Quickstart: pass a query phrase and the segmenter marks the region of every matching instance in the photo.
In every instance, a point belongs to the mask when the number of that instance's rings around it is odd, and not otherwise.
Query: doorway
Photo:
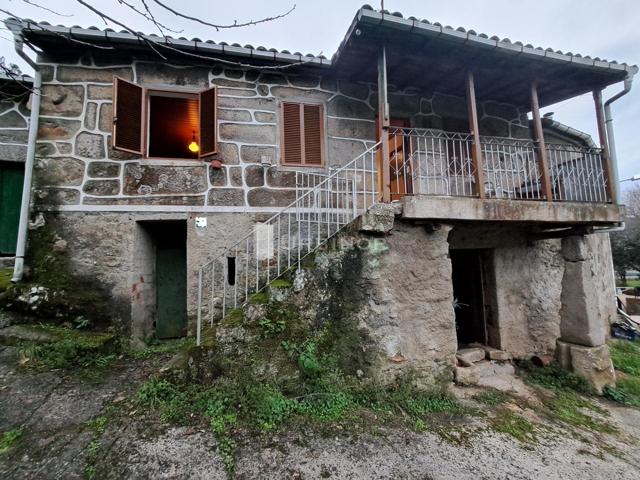
[[[11,255],[15,254],[19,222],[23,186],[24,168],[23,163],[11,162],[0,162],[0,255]]]
[[[143,230],[145,241],[144,251],[139,254],[146,257],[152,272],[151,279],[153,292],[148,300],[154,302],[153,317],[154,336],[158,339],[176,338],[186,336],[187,332],[187,257],[186,246],[187,228],[186,221],[176,220],[139,222]]]
[[[488,251],[481,249],[466,249],[464,250],[450,250],[449,254],[452,267],[452,276],[456,332],[459,348],[474,343],[479,343],[485,345],[491,344],[488,330],[486,298],[486,285],[485,265]]]
[[[412,160],[408,155],[409,149],[408,144],[409,138],[401,133],[393,133],[394,127],[401,128],[407,128],[411,125],[408,119],[392,118],[390,122],[392,133],[389,133],[389,156],[390,186],[391,200],[401,200],[405,195],[413,193]],[[378,177],[378,191],[382,193],[382,150],[379,149],[377,155]],[[376,117],[376,129],[377,141],[380,141],[379,119]]]

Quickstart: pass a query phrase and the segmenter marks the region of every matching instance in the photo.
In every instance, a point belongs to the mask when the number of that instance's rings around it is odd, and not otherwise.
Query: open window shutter
[[[301,105],[297,103],[284,102],[281,104],[282,112],[282,137],[283,163],[290,164],[302,164],[303,156],[302,146],[303,148],[301,117],[300,113]]]
[[[200,153],[199,157],[202,158],[216,153],[217,149],[217,119],[216,121],[217,102],[216,87],[200,92],[199,96],[200,114],[199,120],[200,122]]]
[[[114,149],[135,153],[142,155],[142,143],[143,121],[142,109],[143,103],[143,88],[135,84],[115,76],[114,81],[113,137],[112,141]]]
[[[304,163],[308,165],[322,165],[322,105],[313,105],[303,104],[303,111],[304,133]]]

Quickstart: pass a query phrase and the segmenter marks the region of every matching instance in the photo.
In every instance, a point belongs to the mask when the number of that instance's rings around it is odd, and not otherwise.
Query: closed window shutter
[[[304,163],[310,165],[322,165],[322,107],[319,105],[309,105],[305,104],[303,107],[304,131],[305,147]]]
[[[282,118],[283,140],[283,163],[294,164],[299,164],[303,163],[302,141],[301,128],[302,130],[300,111],[300,104],[285,102],[282,105]]]
[[[113,146],[114,149],[135,153],[142,155],[142,140],[143,124],[142,120],[143,88],[135,84],[117,77],[114,77],[114,83]]]
[[[200,112],[200,158],[215,154],[217,150],[217,102],[216,87],[200,92],[199,96]]]

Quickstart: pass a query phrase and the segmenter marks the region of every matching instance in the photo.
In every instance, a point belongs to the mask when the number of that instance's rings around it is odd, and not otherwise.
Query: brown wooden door
[[[391,200],[401,200],[405,195],[413,193],[412,176],[412,161],[408,154],[408,137],[400,133],[393,132],[393,127],[409,128],[409,119],[392,118],[390,122],[391,128],[389,135],[389,159]],[[382,163],[381,150],[378,150],[377,158],[378,170],[378,191],[382,193]],[[376,117],[376,130],[377,140],[379,140],[379,119]]]

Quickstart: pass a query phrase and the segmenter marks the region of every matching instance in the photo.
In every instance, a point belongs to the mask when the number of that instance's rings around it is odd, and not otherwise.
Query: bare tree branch
[[[273,21],[287,16],[295,10],[296,4],[293,5],[287,12],[271,17],[267,17],[255,21],[251,20],[246,22],[240,23],[236,21],[232,24],[223,25],[211,23],[198,18],[187,15],[170,7],[158,0],[151,0],[156,4],[173,14],[179,17],[214,28],[217,30],[244,27]]]
[[[51,13],[58,16],[65,17],[73,17],[73,14],[63,14],[39,4],[31,0],[22,0],[23,2],[27,4],[43,10]]]

